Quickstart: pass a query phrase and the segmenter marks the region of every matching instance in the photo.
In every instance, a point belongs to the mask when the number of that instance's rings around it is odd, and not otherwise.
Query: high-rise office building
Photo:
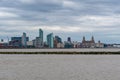
[[[56,35],[54,40],[58,41],[56,42],[58,43],[62,43],[62,39],[58,36],[57,37]]]
[[[39,29],[39,36],[42,40],[43,42],[43,30],[41,29]]]
[[[54,39],[54,48],[57,48],[58,43],[62,43],[62,39],[58,36],[55,36]]]
[[[53,33],[51,33],[47,35],[47,44],[49,48],[54,48],[54,44]]]
[[[71,42],[71,37],[68,37],[68,40],[66,41]]]
[[[35,42],[35,47],[38,48],[42,48],[43,47],[42,43],[43,44],[40,37],[36,37]]]
[[[34,39],[34,46],[37,48],[43,48],[44,45],[43,40],[43,30],[41,29],[39,29],[39,37],[36,37],[35,41]]]
[[[35,47],[40,48],[44,47],[43,46],[43,30],[41,29],[39,29],[39,37],[36,37],[35,43]]]
[[[26,33],[23,33],[22,38],[22,46],[24,47],[28,46],[27,45]]]

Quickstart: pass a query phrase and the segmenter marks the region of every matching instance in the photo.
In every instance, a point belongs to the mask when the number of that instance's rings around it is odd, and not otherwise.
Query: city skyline
[[[86,40],[88,40],[91,39],[91,36],[93,37],[96,37],[94,35],[91,35],[89,34],[89,37],[84,35],[84,36],[78,37],[79,38],[79,40],[74,39],[73,37],[70,36],[63,35],[63,37],[62,37],[59,34],[55,34],[52,32],[46,34],[46,32],[43,29],[40,28],[37,30],[37,34],[34,37],[31,38],[31,36],[28,36],[29,34],[25,32],[23,32],[23,34],[25,34],[26,35],[27,34],[27,37],[29,37],[29,39],[31,41],[34,40],[35,38],[40,38],[41,40],[40,41],[47,42],[47,35],[51,34],[52,33],[54,39],[56,36],[60,36],[62,39],[63,43],[64,41],[69,41],[69,38],[71,42],[82,42],[83,38],[85,37]],[[1,38],[1,42],[7,42],[8,43],[8,41],[10,41],[12,39],[12,37],[22,37],[23,36],[21,32],[20,35],[13,35],[8,37],[8,36],[7,37],[5,35],[6,39]],[[102,40],[99,39],[99,40],[98,40],[95,38],[95,42],[101,41],[102,42]],[[119,44],[119,43],[115,43],[115,42],[114,43],[106,43],[106,44]],[[44,35],[43,33],[45,33]],[[64,36],[65,38],[63,38]],[[103,42],[104,44],[105,42]],[[41,33],[42,30],[42,33]],[[39,36],[39,37],[36,37]],[[40,33],[38,34],[38,33]],[[39,31],[38,31],[39,30]],[[41,34],[42,34],[42,35]],[[65,36],[66,36],[66,37]]]
[[[120,31],[119,33],[120,27],[120,22],[119,24],[120,16],[120,11],[119,9],[120,5],[120,1],[116,0],[43,0],[1,0],[0,3],[0,39],[5,39],[3,40],[7,41],[7,37],[17,36],[21,36],[21,33],[26,32],[28,37],[29,35],[30,37],[30,39],[34,39],[37,36],[39,36],[36,31],[40,28],[44,30],[44,35],[46,35],[52,32],[56,35],[60,35],[58,36],[62,37],[63,41],[66,41],[67,37],[71,37],[73,41],[81,41],[83,36],[86,36],[86,39],[90,39],[92,35],[93,36],[95,37],[95,41],[101,40],[101,42],[106,43],[120,43]],[[46,37],[44,37],[44,40],[46,40]]]
[[[47,34],[46,36],[46,40],[44,41],[43,39],[44,35],[44,31],[41,29],[39,29],[39,38],[38,36],[33,39],[34,40],[29,40],[29,38],[25,32],[24,31],[22,36],[16,37],[15,36],[11,37],[11,38],[10,42],[8,38],[8,42],[4,42],[4,41],[2,38],[0,44],[0,48],[119,48],[120,46],[120,44],[114,44],[116,43],[112,44],[107,44],[100,41],[100,40],[96,42],[93,35],[92,37],[91,35],[91,39],[90,40],[86,40],[85,36],[83,36],[83,40],[81,41],[77,41],[71,40],[71,37],[67,37],[67,40],[63,41],[62,42],[62,38],[58,35],[55,35],[52,33]]]

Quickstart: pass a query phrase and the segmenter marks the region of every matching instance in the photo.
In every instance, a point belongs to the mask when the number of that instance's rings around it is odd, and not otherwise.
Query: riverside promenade
[[[0,49],[0,52],[120,52],[120,48],[71,48],[69,49]]]

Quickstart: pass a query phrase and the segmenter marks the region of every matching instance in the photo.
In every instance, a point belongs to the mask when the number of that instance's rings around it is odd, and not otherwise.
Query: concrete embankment
[[[73,49],[0,49],[0,52],[120,52],[120,48],[79,48],[75,49],[71,48]]]

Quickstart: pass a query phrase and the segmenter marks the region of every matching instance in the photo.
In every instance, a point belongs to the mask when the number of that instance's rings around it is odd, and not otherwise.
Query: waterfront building
[[[113,48],[120,48],[120,44],[113,44]]]
[[[43,47],[43,43],[44,45],[43,40],[43,30],[41,29],[39,29],[39,43],[40,47]]]
[[[22,38],[20,37],[11,37],[11,41],[17,40],[21,41]]]
[[[58,36],[55,36],[54,39],[54,48],[57,48],[57,44],[59,43],[62,43],[62,39]]]
[[[83,48],[94,48],[95,47],[95,43],[93,35],[90,41],[89,39],[88,42],[85,38],[84,36],[81,44],[82,49]]]
[[[113,48],[113,44],[104,44],[104,48]]]
[[[17,40],[22,41],[22,37],[11,37],[11,41],[13,41]],[[29,41],[29,37],[26,37],[26,41]]]
[[[43,42],[42,42],[40,37],[36,37],[35,42],[35,47],[38,48],[42,48],[43,46]]]
[[[62,39],[58,36],[55,36],[55,40],[59,43],[62,43]]]
[[[8,43],[6,41],[5,43],[3,39],[1,39],[0,44],[0,48],[7,48],[8,47]]]
[[[68,36],[67,41],[64,42],[64,48],[73,48],[73,45],[71,41],[71,37],[69,37]]]
[[[39,29],[39,37],[35,37],[37,38],[33,40],[33,43],[36,48],[43,48],[44,47],[43,38],[43,30],[41,29]]]
[[[44,48],[49,48],[49,47],[46,41],[44,43]]]
[[[70,42],[71,42],[71,37],[68,37],[67,41]]]
[[[80,48],[80,44],[82,43],[75,41],[73,41],[72,44],[73,44],[73,48]]]
[[[27,47],[27,42],[26,37],[26,33],[23,33],[22,38],[22,47]]]
[[[30,48],[34,48],[34,46],[33,41],[27,41],[27,47]]]
[[[57,41],[54,37],[54,48],[58,48],[57,47],[58,42]]]
[[[104,48],[104,44],[99,41],[98,42],[97,44],[96,42],[96,48]]]
[[[57,46],[57,48],[64,48],[64,44],[62,43],[58,43]]]
[[[17,47],[22,47],[22,42],[21,44],[22,38],[23,37],[11,37],[11,41],[9,43],[10,46]]]
[[[66,41],[64,43],[64,48],[73,48],[74,45],[70,42]]]
[[[18,47],[22,47],[22,37],[11,37],[11,41],[9,43],[10,46],[16,47],[20,48]],[[26,41],[29,41],[29,37],[26,37]]]
[[[54,48],[54,44],[53,33],[51,33],[47,35],[47,44],[49,48]]]
[[[34,39],[33,41],[32,39],[33,44],[34,48],[36,44],[36,39]]]

